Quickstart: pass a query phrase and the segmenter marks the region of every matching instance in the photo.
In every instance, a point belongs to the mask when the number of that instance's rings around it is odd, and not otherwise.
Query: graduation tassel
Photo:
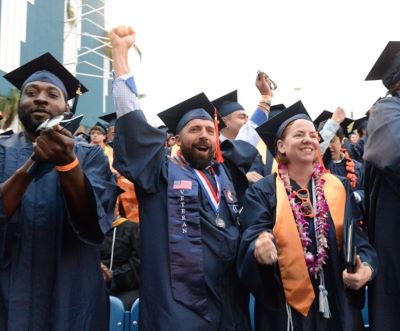
[[[224,161],[220,148],[219,138],[218,121],[218,117],[216,107],[214,110],[214,124],[216,139],[216,143],[215,158],[217,163],[223,163]]]
[[[76,96],[75,96],[73,105],[71,111],[72,114],[75,114],[79,98],[80,95],[82,95],[81,87],[80,83],[76,91]]]
[[[324,275],[322,270],[319,275],[320,275],[319,295],[319,312],[323,314],[323,318],[327,319],[331,318],[331,316],[328,299],[328,292],[325,287],[324,282]]]

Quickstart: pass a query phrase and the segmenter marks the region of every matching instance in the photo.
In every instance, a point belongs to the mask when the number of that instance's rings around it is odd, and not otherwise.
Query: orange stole
[[[124,177],[120,176],[117,180],[117,183],[120,188],[124,190],[124,192],[120,194],[117,198],[117,211],[120,203],[121,203],[123,207],[125,214],[126,218],[127,218],[131,221],[138,223],[139,221],[139,212],[138,203],[134,187],[134,184]]]
[[[109,161],[109,165],[111,170],[114,171],[113,166],[112,168],[113,160],[113,148],[107,145],[105,145],[103,149],[104,152]]]
[[[287,303],[294,308],[304,316],[308,315],[309,309],[315,297],[314,291],[306,263],[300,238],[287,194],[282,180],[278,174],[276,177],[276,196],[277,200],[276,213],[276,221],[273,229],[273,233],[277,241],[278,249],[278,262]],[[324,192],[329,208],[331,216],[335,225],[338,248],[341,248],[343,233],[344,212],[346,197],[346,192],[344,187],[338,178],[326,172],[322,177],[325,181],[324,188]]]

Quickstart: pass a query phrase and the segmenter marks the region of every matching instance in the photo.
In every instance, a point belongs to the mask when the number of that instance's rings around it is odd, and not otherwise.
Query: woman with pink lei
[[[377,259],[375,251],[353,220],[354,202],[347,179],[329,174],[318,161],[319,151],[318,132],[300,101],[287,109],[258,128],[258,132],[278,161],[278,174],[273,174],[262,179],[247,190],[242,211],[240,216],[242,237],[238,260],[238,268],[239,276],[255,296],[255,330],[313,330],[317,331],[332,330],[362,330],[363,326],[360,309],[363,305],[364,286],[375,276],[377,269]]]

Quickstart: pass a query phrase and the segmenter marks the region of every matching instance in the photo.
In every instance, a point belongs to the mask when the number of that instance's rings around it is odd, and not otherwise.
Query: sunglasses
[[[300,189],[296,191],[293,191],[297,198],[301,200],[301,208],[303,212],[306,217],[312,218],[314,217],[314,213],[312,204],[310,199],[310,195],[308,189]]]

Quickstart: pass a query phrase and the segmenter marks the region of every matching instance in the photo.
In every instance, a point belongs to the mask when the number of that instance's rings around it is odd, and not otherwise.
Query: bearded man
[[[235,186],[238,181],[247,181],[245,176],[258,151],[246,141],[227,140],[221,148],[225,159],[223,164],[219,150],[215,108],[203,92],[164,111],[158,115],[176,137],[176,142],[180,149],[176,157],[168,157],[164,144],[166,137],[165,131],[154,128],[148,124],[138,102],[136,87],[129,67],[127,55],[135,40],[135,32],[130,28],[120,27],[113,30],[110,35],[112,45],[115,76],[113,91],[117,111],[116,134],[114,142],[114,166],[123,175],[134,182],[140,207],[141,245],[140,330],[249,330],[250,326],[248,315],[248,297],[236,275],[236,253],[240,237],[237,220],[239,209]]]
[[[113,179],[106,159],[100,147],[92,146],[80,139],[74,139],[71,133],[59,125],[41,131],[37,128],[45,121],[71,111],[67,101],[74,97],[79,85],[86,90],[54,57],[47,53],[4,76],[21,91],[17,114],[24,127],[24,131],[0,137],[0,330],[32,331],[53,330],[108,330],[108,297],[100,269],[100,257],[98,245],[102,242],[104,233],[111,227],[115,202],[119,189]]]

